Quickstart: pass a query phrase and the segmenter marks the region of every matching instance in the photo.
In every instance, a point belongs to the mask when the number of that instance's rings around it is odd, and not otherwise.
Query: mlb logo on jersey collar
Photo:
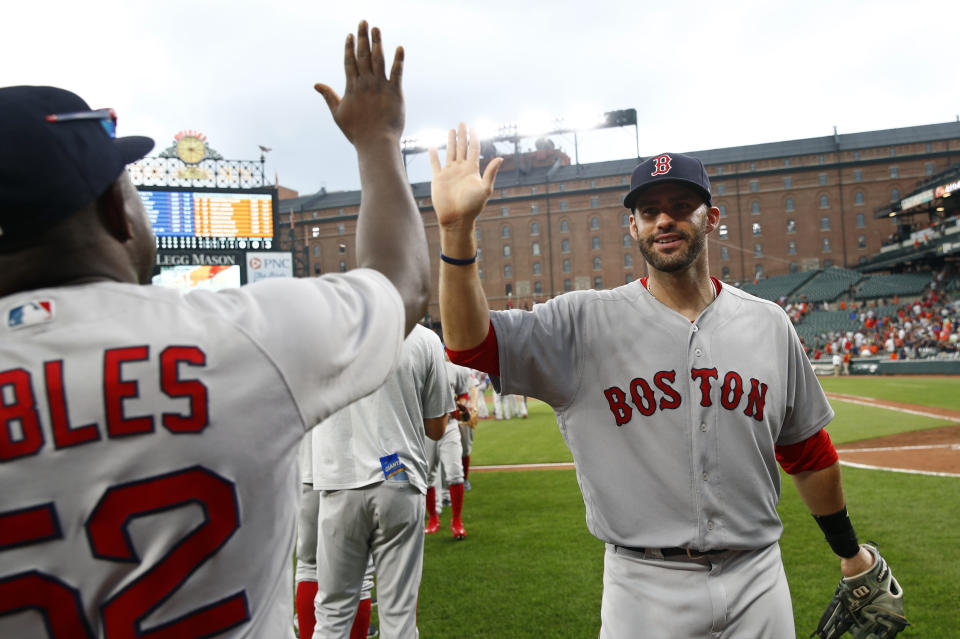
[[[54,306],[52,300],[33,300],[24,304],[10,309],[7,315],[7,326],[11,328],[20,328],[24,327],[52,321],[54,318]]]
[[[637,166],[632,173],[630,191],[624,198],[623,203],[626,208],[633,210],[636,200],[642,190],[656,184],[664,182],[678,182],[692,187],[702,195],[709,207],[712,198],[710,182],[703,164],[698,158],[680,153],[662,153],[646,160]]]

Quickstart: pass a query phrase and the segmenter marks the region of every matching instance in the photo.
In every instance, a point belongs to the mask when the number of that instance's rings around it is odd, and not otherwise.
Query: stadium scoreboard
[[[277,209],[276,193],[275,189],[231,190],[216,190],[161,188],[140,188],[139,193],[149,217],[160,249],[271,249],[273,244],[275,216]]]

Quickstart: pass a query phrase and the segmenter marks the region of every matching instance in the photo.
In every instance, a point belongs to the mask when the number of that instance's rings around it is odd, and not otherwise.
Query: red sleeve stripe
[[[826,468],[836,463],[839,458],[830,438],[826,431],[822,429],[806,440],[791,445],[775,446],[776,459],[787,474],[795,474],[806,471],[814,471]]]
[[[446,352],[452,362],[472,369],[482,371],[500,377],[497,337],[491,320],[486,338],[477,346],[466,350],[458,351],[446,348]]]

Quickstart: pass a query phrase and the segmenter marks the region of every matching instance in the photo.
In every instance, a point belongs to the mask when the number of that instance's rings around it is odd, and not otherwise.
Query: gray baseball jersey
[[[330,416],[312,431],[313,487],[318,490],[332,490],[357,488],[385,480],[384,458],[395,455],[405,467],[405,475],[413,486],[422,493],[426,492],[427,463],[425,445],[424,419],[440,417],[455,407],[449,389],[442,344],[437,334],[418,324],[403,343],[400,361],[395,371],[377,391]]]
[[[776,511],[781,485],[773,444],[794,444],[813,435],[834,416],[786,314],[778,306],[726,285],[694,323],[657,301],[639,281],[611,290],[574,292],[535,306],[531,312],[515,311],[490,312],[499,347],[500,378],[492,381],[504,392],[535,396],[554,407],[560,430],[574,458],[590,531],[608,543],[631,547],[760,548],[778,540],[783,528]]]
[[[232,637],[292,637],[291,564],[299,490],[296,452],[305,430],[336,410],[381,385],[398,359],[403,338],[403,301],[388,279],[375,271],[361,270],[313,279],[274,279],[223,292],[199,291],[185,295],[169,289],[109,282],[20,292],[0,299],[0,484],[5,488],[0,494],[0,636],[108,637],[132,636],[159,628],[164,636],[201,637],[229,632]]]

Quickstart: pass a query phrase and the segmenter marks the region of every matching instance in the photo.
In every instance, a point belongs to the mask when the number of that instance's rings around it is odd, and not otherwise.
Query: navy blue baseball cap
[[[691,186],[703,196],[708,206],[712,205],[711,201],[712,197],[710,184],[705,167],[699,159],[692,156],[676,153],[662,153],[646,160],[637,166],[632,173],[630,191],[624,198],[623,202],[625,207],[632,210],[639,194],[646,188],[664,182],[674,182]]]
[[[59,88],[42,86],[14,86],[0,88],[0,244],[10,241],[18,242],[70,215],[96,200],[120,177],[126,165],[145,156],[155,146],[152,139],[140,136],[115,138],[116,116],[111,109],[93,110],[76,94]]]

